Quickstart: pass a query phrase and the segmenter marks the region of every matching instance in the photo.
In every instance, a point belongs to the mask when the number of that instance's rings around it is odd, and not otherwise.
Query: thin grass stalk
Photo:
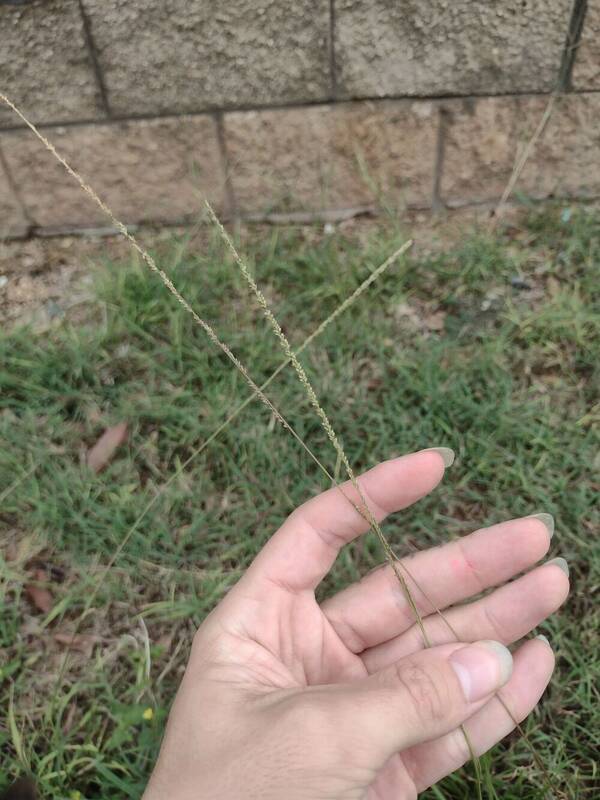
[[[551,96],[546,106],[541,118],[532,135],[526,144],[521,155],[517,159],[508,181],[494,212],[494,224],[497,223],[508,200],[513,192],[526,164],[530,157],[540,137],[544,131],[553,111],[558,96],[555,92]]]

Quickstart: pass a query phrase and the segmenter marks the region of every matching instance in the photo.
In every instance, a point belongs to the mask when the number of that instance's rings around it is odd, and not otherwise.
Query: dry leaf
[[[86,461],[88,466],[96,473],[102,470],[112,459],[116,451],[125,441],[127,437],[127,425],[124,421],[114,426],[107,428],[92,448],[88,451]]]
[[[438,311],[425,317],[425,322],[428,329],[434,331],[440,331],[444,330],[445,320],[446,316],[446,312],[442,311]]]
[[[51,593],[48,589],[32,584],[26,584],[25,590],[30,600],[36,608],[45,614],[49,613],[53,605],[53,597]],[[36,582],[44,582],[48,579],[44,570],[38,569],[34,573],[34,578]]]
[[[99,642],[99,637],[88,634],[74,634],[58,632],[54,634],[54,638],[57,643],[65,646],[69,649],[84,653],[89,656],[92,652],[94,645]]]
[[[408,303],[403,302],[398,304],[394,308],[394,315],[398,321],[407,321],[416,328],[421,328],[421,319],[416,309]]]

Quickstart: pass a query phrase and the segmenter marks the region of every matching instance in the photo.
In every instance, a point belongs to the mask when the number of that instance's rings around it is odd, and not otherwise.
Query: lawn
[[[0,334],[0,788],[29,769],[48,800],[140,797],[155,758],[167,712],[183,670],[194,630],[292,508],[328,485],[312,461],[261,402],[255,400],[182,470],[182,466],[249,393],[246,382],[144,265],[133,257],[126,263],[94,263],[95,294],[85,322],[60,324],[42,337],[23,327]],[[504,519],[546,510],[557,519],[552,552],[569,560],[573,588],[567,605],[542,628],[558,655],[557,671],[543,702],[524,727],[552,776],[555,797],[598,797],[600,619],[593,595],[600,582],[599,507],[600,417],[600,211],[564,205],[525,209],[519,218],[492,231],[468,224],[448,247],[419,248],[390,268],[302,354],[303,363],[357,471],[391,456],[430,446],[454,447],[458,459],[433,494],[383,527],[399,555]],[[295,347],[407,238],[407,232],[384,220],[377,228],[350,227],[323,234],[311,228],[272,229],[242,236],[239,245]],[[230,257],[214,236],[201,249],[176,236],[159,259],[180,292],[233,349],[259,384],[280,364],[282,355]],[[525,743],[515,735],[492,752],[485,796],[507,799],[545,797],[542,778]],[[340,464],[289,366],[266,392],[330,471],[340,475]],[[378,542],[370,536],[344,550],[322,592],[324,596],[383,561]],[[128,424],[128,438],[104,470],[95,475],[85,464],[85,454],[107,427]],[[473,767],[469,766],[425,795],[428,799],[476,797]]]

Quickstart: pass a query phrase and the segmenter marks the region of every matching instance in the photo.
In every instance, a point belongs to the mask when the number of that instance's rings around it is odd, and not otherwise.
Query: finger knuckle
[[[409,704],[419,722],[427,725],[441,720],[447,712],[449,699],[446,683],[437,671],[418,664],[409,662],[396,665],[397,679],[403,691],[409,699]]]
[[[483,605],[484,615],[484,620],[491,632],[489,638],[493,638],[501,642],[510,641],[510,637],[507,637],[506,625],[500,620],[492,607],[487,603]]]

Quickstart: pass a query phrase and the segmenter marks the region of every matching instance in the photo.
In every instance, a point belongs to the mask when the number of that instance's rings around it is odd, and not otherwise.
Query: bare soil
[[[11,241],[0,244],[0,325],[9,328],[20,325],[31,325],[34,331],[41,333],[65,320],[83,321],[89,318],[93,265],[105,260],[126,262],[132,258],[130,245],[119,234],[86,233],[79,235],[60,235]],[[465,228],[490,224],[490,206],[480,206],[435,213],[411,212],[405,215],[406,231],[415,239],[415,248],[422,255],[449,247],[465,234]],[[304,226],[305,237],[316,240],[332,233],[337,228],[360,239],[372,234],[373,230],[385,224],[381,217],[357,216],[338,223],[329,222]],[[134,234],[148,248],[155,251],[172,242],[173,237],[184,233],[186,229],[170,227],[161,229],[142,229]],[[259,223],[238,225],[238,231],[242,238],[256,238],[264,235],[267,225]],[[206,226],[192,231],[188,247],[194,249],[205,245],[208,232]],[[520,212],[516,207],[507,207],[503,215],[503,223],[518,219]]]

